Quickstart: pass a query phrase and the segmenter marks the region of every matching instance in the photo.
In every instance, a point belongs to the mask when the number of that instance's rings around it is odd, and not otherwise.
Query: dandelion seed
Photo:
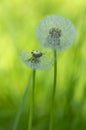
[[[48,16],[44,18],[44,19],[39,22],[36,28],[36,34],[37,38],[41,44],[43,44],[45,47],[50,48],[54,50],[63,50],[69,46],[73,42],[75,34],[75,30],[73,24],[67,19],[63,17],[54,15],[50,15],[52,16]]]
[[[51,52],[44,52],[37,50],[35,50],[31,52],[21,52],[20,55],[21,60],[29,67],[31,67],[33,69],[41,69],[49,67],[53,62],[53,58],[51,54]]]

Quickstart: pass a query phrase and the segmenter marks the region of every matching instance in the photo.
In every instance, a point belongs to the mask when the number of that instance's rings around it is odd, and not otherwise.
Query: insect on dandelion
[[[53,130],[53,113],[55,96],[56,88],[57,72],[57,54],[56,50],[61,51],[65,49],[72,44],[73,41],[75,36],[75,29],[73,25],[70,20],[65,18],[61,16],[53,15],[49,16],[47,16],[39,22],[36,28],[36,36],[38,40],[40,43],[41,44],[48,48],[51,48],[53,50],[54,54],[54,82],[53,86],[52,101],[50,113],[50,123],[49,130]]]
[[[32,121],[34,109],[34,102],[35,88],[35,84],[36,70],[39,69],[43,69],[48,67],[53,63],[53,59],[52,54],[49,50],[49,52],[45,52],[37,50],[33,50],[35,51],[27,52],[22,52],[19,54],[22,61],[26,66],[32,68],[33,72],[33,79],[32,92],[31,105],[30,112],[29,123],[28,130],[32,130]]]

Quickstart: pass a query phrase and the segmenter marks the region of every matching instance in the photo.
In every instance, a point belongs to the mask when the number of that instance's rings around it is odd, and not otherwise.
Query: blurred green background
[[[28,81],[28,77],[31,73],[31,69],[22,64],[17,53],[21,50],[33,50],[39,48],[44,49],[38,42],[35,35],[35,28],[37,24],[44,16],[54,14],[61,15],[70,19],[74,25],[76,30],[76,35],[75,40],[71,47],[60,53],[58,59],[58,77],[56,97],[55,105],[54,124],[54,130],[86,130],[86,1],[84,0],[27,0],[0,0],[0,130],[12,130],[14,122],[22,96]],[[33,130],[48,130],[49,120],[49,110],[51,99],[52,88],[53,82],[53,66],[45,70],[39,71],[37,73],[35,101],[35,110],[33,122]],[[27,98],[25,102],[25,106],[19,123],[18,130],[27,130],[28,119],[29,115],[28,110],[29,110],[31,91],[31,86],[29,89]]]

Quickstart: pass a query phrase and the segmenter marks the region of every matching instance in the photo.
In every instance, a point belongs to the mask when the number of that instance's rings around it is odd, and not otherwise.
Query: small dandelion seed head
[[[35,50],[31,52],[22,52],[19,54],[22,61],[29,67],[33,69],[41,69],[49,67],[53,62],[53,58],[51,54],[51,52],[46,53],[48,52],[44,52],[37,50]]]
[[[63,17],[54,15],[50,15],[52,16],[48,16],[44,18],[44,19],[39,22],[36,28],[36,34],[37,38],[41,44],[42,44],[46,47],[48,48],[52,48],[54,50],[63,50],[67,47],[73,42],[75,34],[75,29],[72,23],[67,19]]]

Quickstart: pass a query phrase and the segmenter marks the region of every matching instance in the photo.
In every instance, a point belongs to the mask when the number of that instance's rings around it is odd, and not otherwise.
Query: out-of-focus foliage
[[[68,18],[73,22],[76,29],[76,35],[75,40],[71,47],[63,52],[58,54],[58,77],[56,98],[55,107],[54,126],[54,130],[86,130],[86,1],[84,0],[26,0],[0,0],[0,130],[12,130],[12,128],[21,98],[27,82],[29,73],[30,74],[31,70],[22,64],[18,56],[18,52],[21,50],[33,50],[39,48],[43,49],[36,39],[35,34],[35,28],[37,24],[41,18],[47,15],[54,14],[61,15]],[[33,130],[48,130],[49,120],[49,109],[51,98],[53,79],[53,67],[50,68],[43,71],[38,71],[37,73],[35,103],[36,101],[35,109],[35,113],[33,125]],[[31,93],[31,89],[29,89],[28,96],[21,118],[19,125],[18,130],[23,130],[27,129],[28,117],[29,116],[28,112]]]

